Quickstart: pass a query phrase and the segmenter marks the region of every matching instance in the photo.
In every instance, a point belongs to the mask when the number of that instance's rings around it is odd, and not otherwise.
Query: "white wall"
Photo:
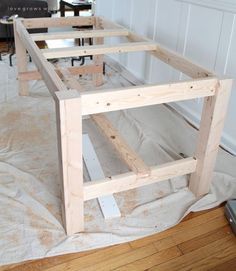
[[[128,0],[97,0],[96,13],[100,15],[119,23],[145,36],[155,40],[169,48],[180,53],[211,70],[215,70],[218,74],[230,76],[236,79],[236,0]],[[121,64],[125,66],[139,78],[148,82],[164,82],[182,79],[182,75],[165,64],[151,57],[145,57],[147,53],[132,53],[128,55],[116,56],[116,58]],[[222,144],[228,149],[236,154],[236,85],[234,82],[234,87],[231,99],[223,135]],[[178,103],[172,105],[186,116],[193,122],[198,125],[201,111],[202,101],[199,99]]]

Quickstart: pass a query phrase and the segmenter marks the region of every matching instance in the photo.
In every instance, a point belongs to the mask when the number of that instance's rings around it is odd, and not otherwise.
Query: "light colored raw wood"
[[[146,85],[116,89],[108,90],[99,90],[86,92],[81,95],[82,101],[82,115],[94,114],[102,112],[106,112],[126,109],[171,102],[192,99],[200,97],[213,96],[217,87],[218,83],[217,79],[211,78],[213,79],[206,79],[191,81],[182,82],[160,85]]]
[[[76,26],[84,26],[93,25],[94,23],[95,17],[91,16],[92,17],[86,16],[77,16],[75,17],[70,17],[50,18],[37,18],[23,19],[22,22],[25,27],[29,29],[36,28],[40,28],[57,27]]]
[[[81,56],[94,55],[108,54],[117,53],[133,52],[140,51],[146,51],[155,50],[157,46],[153,43],[149,42],[134,42],[132,43],[122,43],[118,45],[98,45],[78,47],[59,48],[51,49],[43,49],[41,50],[44,56],[48,59],[56,58],[71,57]]]
[[[88,135],[84,133],[83,138],[83,159],[90,177],[91,181],[93,181],[105,178],[105,176],[97,156],[91,141]],[[117,217],[120,217],[121,215],[119,208],[113,195],[106,195],[108,196],[100,197],[97,199],[104,217],[105,219],[109,219]]]
[[[187,158],[176,161],[164,164],[159,166],[151,167],[151,172],[150,176],[143,178],[138,178],[137,175],[131,172],[110,177],[103,180],[93,182],[85,183],[84,186],[84,201],[88,200],[102,196],[116,193],[154,183],[190,173],[195,171],[197,162],[194,158]]]
[[[103,73],[102,73],[93,74],[93,79],[94,85],[98,87],[99,86],[103,84]],[[99,55],[93,56],[93,61],[95,65],[103,65],[104,55],[100,54],[102,55]],[[104,44],[104,38],[100,37],[94,39],[94,44],[100,45]],[[101,20],[98,18],[96,18],[95,21],[95,28],[98,29],[102,29]]]
[[[176,69],[191,77],[192,78],[199,78],[210,77],[215,76],[213,72],[209,71],[197,64],[192,61],[190,61],[183,56],[178,54],[178,53],[172,51],[157,43],[155,43],[157,48],[153,51],[149,51],[150,54],[158,58],[164,62],[170,65]],[[130,31],[128,36],[127,37],[128,40],[134,42],[152,42],[154,41],[147,38],[145,38]],[[102,18],[102,22],[103,28],[108,29],[115,29],[119,30],[124,29],[124,27],[118,24]]]
[[[72,75],[80,75],[98,73],[102,73],[103,69],[103,67],[101,64],[100,66],[94,65],[84,65],[86,66],[73,67],[69,67],[67,68],[71,74]],[[22,81],[41,80],[42,80],[42,76],[41,76],[40,72],[36,71],[29,71],[27,72],[20,72],[18,76],[18,79]],[[55,69],[56,73],[58,70],[59,69]]]
[[[107,19],[103,17],[99,17],[101,22],[101,27],[104,29],[108,29],[106,30],[113,29],[121,30],[124,29],[122,30],[127,29],[125,28],[119,24],[112,21],[108,20]]]
[[[128,36],[129,32],[128,30],[122,29],[114,29],[110,30],[89,30],[73,31],[59,32],[39,33],[35,34],[31,34],[32,39],[35,41],[47,40],[66,39],[70,39],[75,38],[73,39],[82,38],[87,38],[104,37],[123,36]]]
[[[81,100],[77,91],[71,91],[61,92],[56,92],[57,101],[56,102],[58,127],[59,131],[58,136],[59,153],[61,158],[61,170],[63,187],[64,217],[64,221],[67,234],[70,235],[84,230],[84,214],[83,183],[83,173],[82,150],[82,128],[81,105]]]
[[[55,97],[55,92],[58,91],[62,91],[67,90],[65,86],[49,63],[47,61],[42,55],[40,51],[40,50],[32,39],[20,20],[16,20],[16,31],[20,37],[21,41],[31,56],[42,77],[44,80],[48,89],[53,97],[54,99]]]
[[[156,44],[156,49],[152,51],[149,52],[150,54],[176,69],[182,72],[192,78],[198,79],[197,78],[211,77],[215,76],[214,73],[205,69],[199,65],[187,59],[183,56],[178,54],[178,53],[172,51],[157,43]],[[134,33],[130,32],[129,36],[127,37],[129,41],[136,42],[147,42],[152,40],[150,40],[142,37]]]
[[[16,28],[16,22],[14,22],[14,32],[15,48],[17,60],[17,64],[18,74],[22,72],[26,72],[27,70],[27,57],[26,50],[23,45]],[[18,78],[19,82],[19,95],[24,96],[25,96],[29,95],[29,88],[28,83]]]
[[[150,174],[150,169],[143,161],[138,155],[135,151],[134,151],[128,146],[123,138],[119,133],[113,126],[109,120],[102,114],[98,114],[94,115],[91,115],[91,118],[100,129],[103,134],[105,135],[108,140],[119,154],[122,160],[127,164],[128,168],[132,170],[137,176],[141,178],[144,177],[148,177]]]
[[[197,197],[205,194],[209,192],[210,186],[212,179],[213,172],[216,159],[220,142],[221,135],[224,124],[224,120],[226,115],[228,103],[230,96],[232,85],[232,80],[230,79],[220,80],[216,92],[214,96],[205,98],[202,115],[196,152],[195,156],[198,161],[196,172],[191,175],[190,180],[189,188]]]
[[[104,36],[100,37],[101,28],[110,27],[115,30],[102,30],[108,36],[115,32],[127,35],[123,27],[97,17],[61,18],[19,19],[15,21],[15,29],[20,83],[22,87],[29,80],[42,78],[47,86],[56,103],[57,112],[59,153],[62,177],[64,201],[64,215],[67,233],[71,234],[83,230],[83,202],[96,197],[119,192],[149,184],[177,176],[195,172],[190,179],[190,189],[198,196],[208,193],[216,157],[231,87],[233,80],[221,80],[217,78],[213,78],[213,74],[179,55],[170,51],[154,42],[130,32],[127,38],[133,42],[114,45],[102,45]],[[145,166],[137,162],[136,158],[132,153],[131,160],[127,160],[129,167],[138,174],[131,172],[83,185],[82,168],[82,147],[81,143],[82,131],[82,115],[86,115],[138,107],[197,98],[206,97],[203,111],[198,144],[195,158],[189,158],[159,166],[152,167],[150,177],[140,174]],[[102,84],[101,75],[103,58],[103,54],[141,51],[147,51],[191,77],[199,79],[185,82],[180,82],[162,85],[146,85],[121,89],[101,90],[78,93],[82,88],[80,84],[72,75],[90,73],[100,73],[94,77],[96,85]],[[40,50],[25,28],[35,28],[72,26],[75,25],[93,25],[96,29],[84,35],[94,35],[97,45],[91,46]],[[49,64],[43,54],[48,58],[53,58],[94,55],[95,66],[70,68],[66,71],[55,70],[53,66]],[[39,71],[26,72],[26,49],[29,53]],[[113,136],[114,128],[104,131],[108,126],[104,125],[104,116],[93,116],[106,134]],[[47,34],[48,38],[58,38],[63,35],[69,38],[69,34]],[[178,240],[185,241],[190,235],[179,235]],[[124,144],[122,140],[116,140],[116,148]],[[69,86],[69,91],[60,78],[64,78],[65,83]],[[32,36],[40,39],[46,35]],[[29,92],[24,88],[25,94]]]
[[[83,88],[77,79],[72,75],[68,69],[59,69],[59,71],[57,72],[61,73],[64,83],[68,86],[69,89],[74,89],[78,91],[84,90],[83,89]],[[81,107],[81,104],[80,105]]]

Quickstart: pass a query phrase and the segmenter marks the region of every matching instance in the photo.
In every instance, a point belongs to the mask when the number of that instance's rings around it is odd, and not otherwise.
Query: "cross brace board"
[[[20,95],[29,95],[28,80],[43,80],[55,102],[56,110],[59,160],[62,189],[64,226],[68,235],[84,231],[84,201],[139,187],[182,175],[190,174],[189,183],[189,189],[198,197],[208,193],[212,179],[214,167],[232,85],[232,79],[224,79],[220,78],[210,71],[175,53],[157,43],[134,33],[117,24],[100,17],[70,17],[62,18],[18,19],[14,21],[14,30],[18,70],[19,90]],[[110,122],[100,113],[191,99],[204,97],[204,102],[197,146],[194,156],[165,164],[148,167],[135,151],[131,149]],[[102,67],[104,54],[115,53],[134,52],[142,50],[166,63],[190,77],[190,80],[159,85],[142,85],[117,89],[84,91],[75,76],[79,74],[93,74],[93,81],[95,86],[102,85]],[[83,183],[82,119],[82,118],[88,114],[114,147],[120,157],[127,165],[130,171],[124,174],[113,176],[100,176],[98,180],[94,180],[88,183]],[[40,50],[34,41],[40,40],[70,38],[93,38],[93,46]],[[71,67],[66,71],[53,67],[46,59],[57,57],[85,56],[86,55],[94,55],[94,63],[83,67]],[[92,30],[85,31],[57,32],[30,34],[27,29],[39,28],[62,27],[68,26],[93,26]],[[127,38],[127,42],[113,45],[104,45],[104,38],[113,37],[120,36]],[[26,53],[27,51],[38,69],[34,71],[28,71]]]

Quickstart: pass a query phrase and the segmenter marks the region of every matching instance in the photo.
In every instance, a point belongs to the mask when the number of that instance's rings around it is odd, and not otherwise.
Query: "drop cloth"
[[[74,252],[78,252],[130,241],[162,231],[176,224],[187,214],[191,211],[197,211],[211,208],[230,198],[236,197],[236,158],[220,149],[210,193],[198,201],[187,188],[187,177],[183,176],[140,188],[120,193],[114,195],[121,212],[122,217],[104,221],[96,199],[85,203],[85,232],[76,234],[70,237],[66,236],[62,225],[61,214],[61,201],[58,172],[55,115],[54,103],[43,82],[31,82],[31,93],[29,97],[17,97],[16,68],[9,68],[6,57],[4,61],[0,63],[0,75],[1,83],[0,87],[1,99],[5,101],[0,104],[0,217],[0,265],[8,264],[27,260]],[[160,164],[187,156],[193,155],[194,147],[196,140],[196,131],[180,116],[163,105],[111,113],[107,115],[128,142],[140,155],[148,165]],[[90,120],[84,120],[83,125],[83,133],[88,133],[92,141],[106,176],[122,173],[128,170],[125,165],[121,162],[113,150]],[[130,85],[130,83],[113,70],[108,70],[108,74],[105,79],[105,88]],[[91,88],[89,75],[83,79],[82,84],[87,88]],[[85,170],[85,180],[89,179]],[[65,60],[63,66],[68,65]]]

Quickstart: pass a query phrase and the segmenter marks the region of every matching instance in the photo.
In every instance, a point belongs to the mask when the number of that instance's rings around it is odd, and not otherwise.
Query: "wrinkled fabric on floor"
[[[29,97],[17,97],[16,67],[9,67],[6,56],[4,61],[0,63],[0,91],[1,95],[0,136],[0,265],[73,252],[78,252],[130,241],[162,231],[176,224],[189,212],[211,208],[230,198],[236,197],[236,158],[220,149],[210,193],[198,200],[194,196],[187,188],[187,177],[183,176],[114,195],[121,212],[121,218],[104,220],[96,199],[85,202],[85,232],[76,234],[70,237],[66,236],[62,225],[61,210],[61,200],[58,167],[58,158],[56,132],[55,109],[54,102],[43,82],[31,82],[31,89]],[[148,165],[156,165],[193,155],[197,132],[180,116],[165,105],[108,113],[107,116],[127,141],[140,155]],[[126,165],[122,163],[113,149],[106,141],[94,124],[89,119],[83,121],[83,132],[89,134],[106,176],[128,172]],[[113,70],[108,68],[104,88],[126,86],[131,84]],[[87,76],[80,80],[86,90],[94,89],[90,82],[91,77]],[[85,181],[89,179],[85,169],[84,177]],[[63,67],[67,65],[66,61],[62,62]]]

